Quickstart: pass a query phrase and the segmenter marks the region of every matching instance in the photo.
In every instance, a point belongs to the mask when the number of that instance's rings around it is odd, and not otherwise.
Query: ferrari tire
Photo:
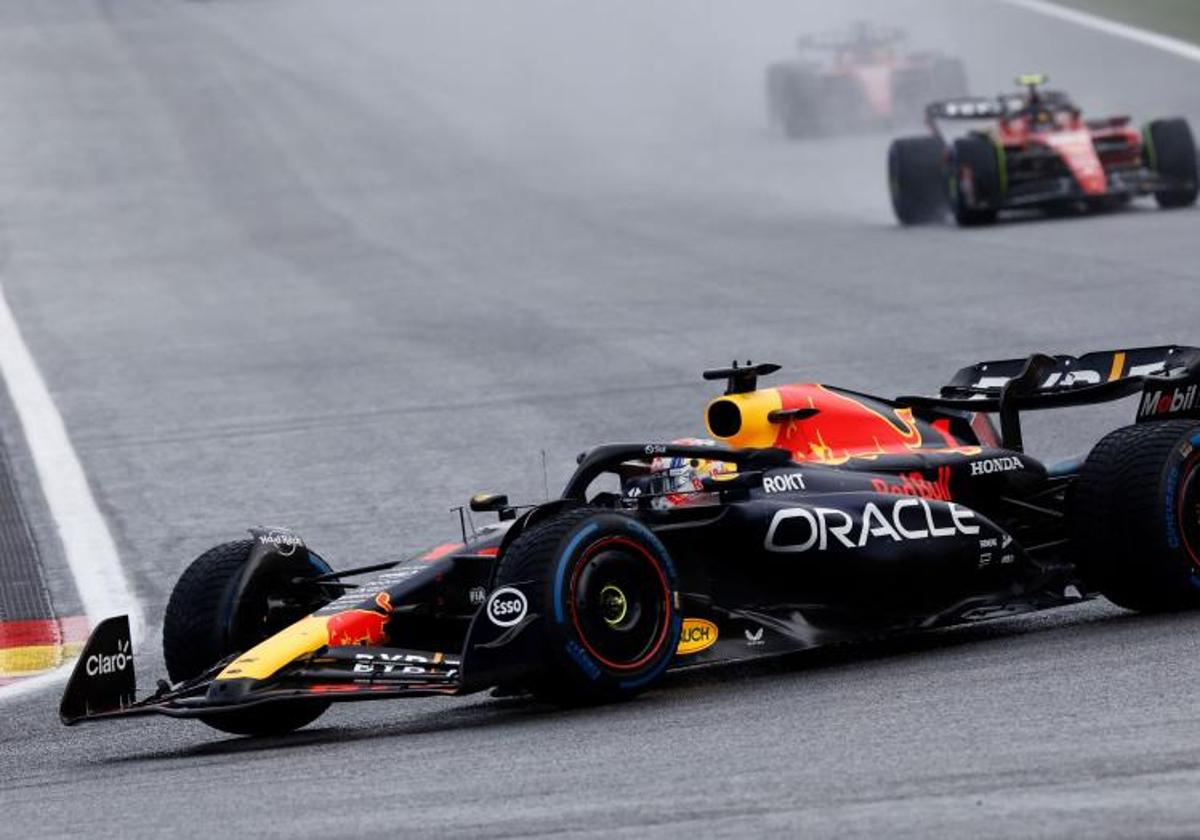
[[[998,207],[1002,199],[1000,164],[994,143],[986,136],[973,134],[955,139],[952,147],[949,183],[951,207],[959,226],[975,226],[989,224],[995,221]]]
[[[254,547],[253,539],[223,543],[203,553],[187,567],[172,591],[165,614],[163,633],[163,652],[168,675],[176,683],[197,677],[231,655],[243,652],[301,616],[270,617],[268,602],[289,586],[292,576],[308,574],[315,575],[332,571],[318,555],[308,552],[302,569],[293,563],[278,580],[268,579],[266,573],[243,581],[243,571]],[[226,711],[202,718],[204,722],[221,731],[242,735],[282,734],[304,726],[319,717],[329,706],[329,701],[291,700]]]
[[[677,607],[677,575],[666,549],[650,529],[630,516],[589,508],[568,511],[518,536],[502,557],[497,573],[497,587],[521,585],[531,605],[538,605],[543,618],[543,671],[527,686],[538,699],[569,706],[628,699],[653,685],[671,662],[679,642],[682,620]]]
[[[1074,556],[1086,584],[1120,606],[1139,611],[1166,611],[1200,607],[1200,423],[1189,420],[1173,420],[1123,427],[1103,437],[1087,457],[1070,498],[1069,521]]]
[[[1181,118],[1152,120],[1145,128],[1144,139],[1148,167],[1158,174],[1181,185],[1173,188],[1156,191],[1154,197],[1159,206],[1166,209],[1190,206],[1195,204],[1200,186],[1197,170],[1197,155],[1195,143],[1188,122]]]
[[[825,134],[860,133],[883,127],[879,118],[874,115],[861,83],[851,75],[823,75],[819,81],[819,104],[820,123]]]
[[[905,226],[941,221],[947,209],[942,179],[945,148],[940,139],[930,136],[922,136],[897,139],[890,145],[888,155],[888,184],[893,209],[899,222]]]
[[[779,130],[790,139],[798,139],[819,133],[818,114],[818,81],[813,73],[805,67],[787,63],[778,63],[767,67],[766,82],[768,117],[771,127]]]

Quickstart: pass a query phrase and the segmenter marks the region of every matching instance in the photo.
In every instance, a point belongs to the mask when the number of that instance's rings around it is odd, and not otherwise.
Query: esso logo
[[[527,611],[527,601],[525,595],[519,590],[512,587],[503,587],[494,591],[489,597],[485,608],[489,620],[494,624],[501,627],[507,627],[515,625],[523,619]]]

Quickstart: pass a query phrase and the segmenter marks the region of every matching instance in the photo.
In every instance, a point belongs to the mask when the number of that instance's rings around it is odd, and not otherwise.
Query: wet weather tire
[[[677,649],[682,621],[677,609],[676,574],[667,550],[649,528],[631,517],[585,507],[564,513],[520,535],[503,555],[497,573],[497,586],[519,586],[542,617],[544,671],[528,686],[537,697],[565,706],[626,699],[650,687],[665,671]]]
[[[960,226],[975,226],[989,224],[995,221],[999,204],[1002,198],[1000,164],[995,146],[989,137],[974,134],[955,139],[952,147],[950,187],[950,201],[956,220]]]
[[[1105,436],[1088,455],[1071,496],[1069,515],[1073,553],[1086,583],[1120,606],[1144,612],[1200,608],[1200,423],[1188,420],[1154,422],[1121,428]]]
[[[1193,205],[1196,201],[1200,184],[1197,173],[1197,154],[1194,140],[1188,122],[1181,118],[1153,120],[1145,128],[1145,141],[1148,166],[1160,175],[1182,185],[1171,189],[1156,191],[1153,195],[1161,208],[1177,208]]]
[[[268,620],[267,601],[271,582],[264,580],[243,580],[243,572],[254,547],[254,540],[241,540],[218,545],[201,555],[189,565],[173,589],[166,610],[163,632],[163,646],[165,662],[170,680],[176,683],[196,677],[231,655],[243,652],[269,636],[278,628]],[[301,700],[277,702],[201,718],[210,726],[229,733],[247,735],[281,734],[302,727],[319,717],[328,707],[329,702]],[[309,570],[318,574],[331,570],[317,555],[309,553],[305,569],[289,569],[288,576]]]
[[[766,87],[768,118],[771,127],[777,129],[790,139],[798,139],[819,133],[819,80],[808,68],[795,64],[780,63],[770,65],[766,72]]]
[[[905,226],[941,221],[947,210],[943,182],[943,162],[945,147],[938,138],[924,136],[896,139],[890,146],[888,156],[888,183],[893,209],[898,220]]]

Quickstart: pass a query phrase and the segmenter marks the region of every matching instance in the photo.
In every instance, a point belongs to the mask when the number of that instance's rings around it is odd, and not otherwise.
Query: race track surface
[[[483,489],[540,500],[544,449],[552,488],[561,486],[580,450],[603,440],[670,438],[702,431],[703,368],[747,358],[781,363],[791,375],[887,393],[932,391],[960,366],[979,359],[1196,340],[1197,212],[1138,208],[1105,216],[1015,222],[981,230],[896,228],[885,195],[886,134],[788,144],[765,131],[760,74],[800,33],[871,13],[906,25],[920,44],[961,52],[978,91],[1005,88],[1015,73],[1043,69],[1089,110],[1200,117],[1197,65],[1127,42],[983,0],[876,4],[639,2],[316,0],[3,0],[0,20],[0,282],[65,420],[147,616],[159,618],[176,576],[197,553],[257,522],[290,523],[337,566],[382,560],[455,535],[448,507]],[[625,706],[566,712],[486,696],[336,707],[312,728],[285,739],[227,739],[197,723],[150,719],[65,730],[56,720],[57,687],[0,706],[0,834],[7,836],[532,836],[1192,836],[1200,828],[1200,617],[1137,617],[1099,601],[1055,614],[682,677]],[[1036,418],[1029,439],[1035,454],[1071,455],[1134,413],[1126,405]],[[59,605],[76,606],[47,515],[31,503],[31,517]],[[155,647],[137,663],[144,680],[161,671]],[[13,452],[18,480],[33,481],[27,455]],[[12,406],[0,403],[0,431],[13,432]]]

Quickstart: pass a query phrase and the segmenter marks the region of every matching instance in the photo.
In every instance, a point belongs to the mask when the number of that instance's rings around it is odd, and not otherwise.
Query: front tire
[[[543,618],[543,672],[528,685],[536,697],[562,705],[576,705],[627,699],[650,687],[664,673],[677,648],[682,622],[677,606],[677,581],[673,563],[661,541],[646,526],[629,516],[588,508],[566,512],[520,535],[505,552],[497,572],[497,587],[521,585],[531,604],[540,605]]]
[[[1144,145],[1147,168],[1179,185],[1153,193],[1160,208],[1169,209],[1194,205],[1200,190],[1200,181],[1197,174],[1197,154],[1194,140],[1188,122],[1181,118],[1153,120],[1144,129]]]
[[[176,683],[196,678],[229,656],[243,652],[309,612],[310,603],[291,612],[272,609],[292,588],[291,579],[297,576],[314,576],[332,571],[319,556],[301,551],[302,558],[262,571],[248,581],[241,580],[255,544],[252,539],[223,543],[205,552],[188,566],[172,591],[166,610],[163,632],[164,658],[170,680]],[[201,719],[220,731],[241,735],[282,734],[309,724],[328,708],[329,701],[290,700],[222,712]]]
[[[1086,583],[1120,606],[1139,611],[1163,611],[1200,607],[1200,422],[1177,419],[1124,427],[1105,436],[1088,455],[1073,492],[1069,514],[1075,558]]]

